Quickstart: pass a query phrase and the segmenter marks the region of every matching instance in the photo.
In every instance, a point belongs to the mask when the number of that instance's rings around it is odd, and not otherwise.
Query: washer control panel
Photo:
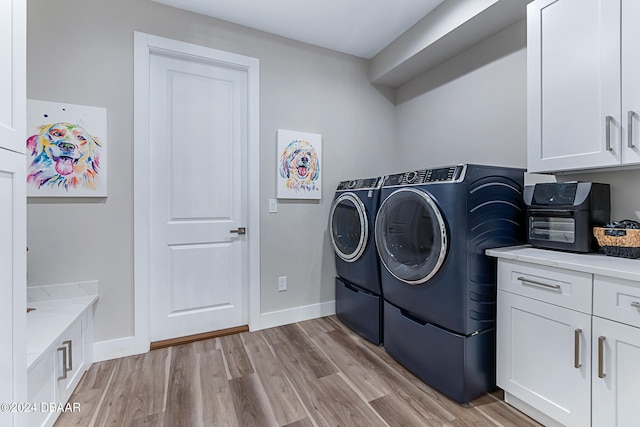
[[[453,166],[431,169],[426,169],[406,172],[387,176],[385,179],[383,186],[387,187],[391,186],[420,184],[459,181],[463,175],[464,165]]]
[[[376,177],[374,178],[368,178],[352,180],[344,181],[340,182],[337,188],[337,191],[356,190],[360,190],[375,189],[379,188],[382,181],[382,177]]]

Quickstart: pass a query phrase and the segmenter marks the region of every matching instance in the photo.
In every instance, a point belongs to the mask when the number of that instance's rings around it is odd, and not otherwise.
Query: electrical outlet
[[[285,276],[280,276],[278,280],[278,290],[279,292],[286,291],[287,289],[287,277]]]

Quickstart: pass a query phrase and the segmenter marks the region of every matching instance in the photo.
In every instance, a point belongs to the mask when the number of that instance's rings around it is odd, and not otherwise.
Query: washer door
[[[445,259],[447,250],[447,230],[442,216],[436,204],[428,193],[412,188],[401,188],[390,194],[381,204],[375,222],[375,240],[380,259],[387,270],[395,277],[402,282],[413,285],[423,284],[436,274],[441,267]]]
[[[365,250],[368,239],[369,228],[368,219],[365,206],[362,202],[354,193],[349,192],[342,194],[336,198],[331,208],[330,221],[330,225],[331,237],[335,253],[343,260],[349,262],[355,262],[361,257]]]

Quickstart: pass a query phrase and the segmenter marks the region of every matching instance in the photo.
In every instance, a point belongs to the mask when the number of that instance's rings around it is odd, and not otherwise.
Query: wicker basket
[[[627,258],[640,258],[640,230],[636,229],[609,228],[599,227],[594,227],[593,232],[601,249],[606,255]]]

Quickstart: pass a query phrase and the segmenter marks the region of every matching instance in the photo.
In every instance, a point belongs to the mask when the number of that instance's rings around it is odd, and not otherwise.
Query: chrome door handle
[[[633,122],[634,116],[637,114],[633,111],[628,111],[628,125],[627,129],[628,131],[627,138],[627,142],[628,148],[634,148],[635,146],[633,142]]]
[[[640,302],[635,301],[630,303],[631,307],[638,309],[640,309]]]
[[[606,129],[605,131],[606,151],[612,151],[611,142],[611,123],[613,119],[613,117],[609,115],[607,115],[605,119]]]
[[[245,235],[246,233],[246,227],[238,227],[237,229],[231,230],[230,229],[230,233],[234,233],[240,235]]]
[[[520,281],[524,284],[525,283],[526,283],[537,286],[548,288],[555,290],[560,290],[562,286],[555,284],[549,284],[533,280],[531,280],[521,276],[516,279]]]

